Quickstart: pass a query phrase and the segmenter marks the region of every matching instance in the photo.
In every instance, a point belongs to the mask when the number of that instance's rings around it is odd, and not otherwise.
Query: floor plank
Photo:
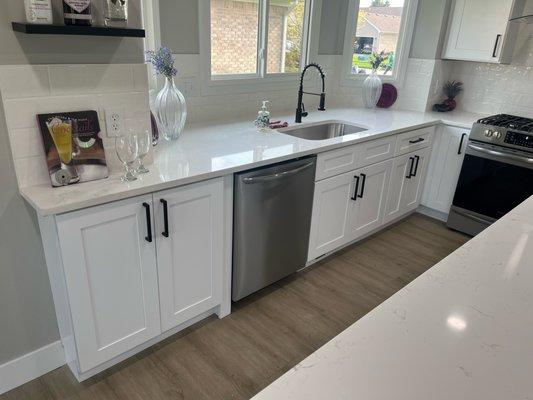
[[[125,400],[144,399],[163,400],[186,399],[248,399],[368,312],[468,240],[465,235],[446,229],[442,223],[419,214],[415,214],[398,224],[349,248],[293,277],[288,278],[234,305],[231,316],[221,320],[212,317],[158,344],[134,357],[83,383],[78,384],[66,366],[0,396],[0,400]]]

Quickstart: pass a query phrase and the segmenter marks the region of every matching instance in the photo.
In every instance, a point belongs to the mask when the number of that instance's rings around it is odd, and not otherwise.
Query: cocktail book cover
[[[99,179],[107,178],[109,174],[102,140],[97,111],[67,112],[37,115],[38,122],[43,141],[47,165],[52,186],[62,186]]]

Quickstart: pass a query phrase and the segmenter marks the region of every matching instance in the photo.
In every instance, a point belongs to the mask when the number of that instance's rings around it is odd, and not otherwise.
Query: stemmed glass
[[[137,135],[133,134],[129,135],[121,136],[116,137],[115,142],[115,147],[116,153],[119,159],[124,165],[124,174],[121,178],[122,181],[127,182],[133,181],[137,179],[133,165],[137,159],[139,154],[139,150],[138,141]]]
[[[145,130],[137,134],[139,153],[138,155],[139,159],[139,165],[137,169],[137,173],[142,174],[150,172],[144,165],[144,159],[148,154],[152,145],[152,136],[150,131]]]

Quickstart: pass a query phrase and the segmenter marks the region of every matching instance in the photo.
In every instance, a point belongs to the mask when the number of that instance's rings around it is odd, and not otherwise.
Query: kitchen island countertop
[[[420,400],[479,399],[487,400],[516,399],[533,399],[533,344],[533,197],[530,198],[381,304],[258,394],[253,400],[374,399]]]

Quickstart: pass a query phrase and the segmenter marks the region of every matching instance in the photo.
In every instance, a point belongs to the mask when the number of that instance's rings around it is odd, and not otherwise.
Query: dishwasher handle
[[[243,182],[249,184],[272,181],[294,175],[316,164],[314,161],[308,163],[298,167],[291,170],[281,172],[273,174],[254,177],[247,177],[242,179]]]

